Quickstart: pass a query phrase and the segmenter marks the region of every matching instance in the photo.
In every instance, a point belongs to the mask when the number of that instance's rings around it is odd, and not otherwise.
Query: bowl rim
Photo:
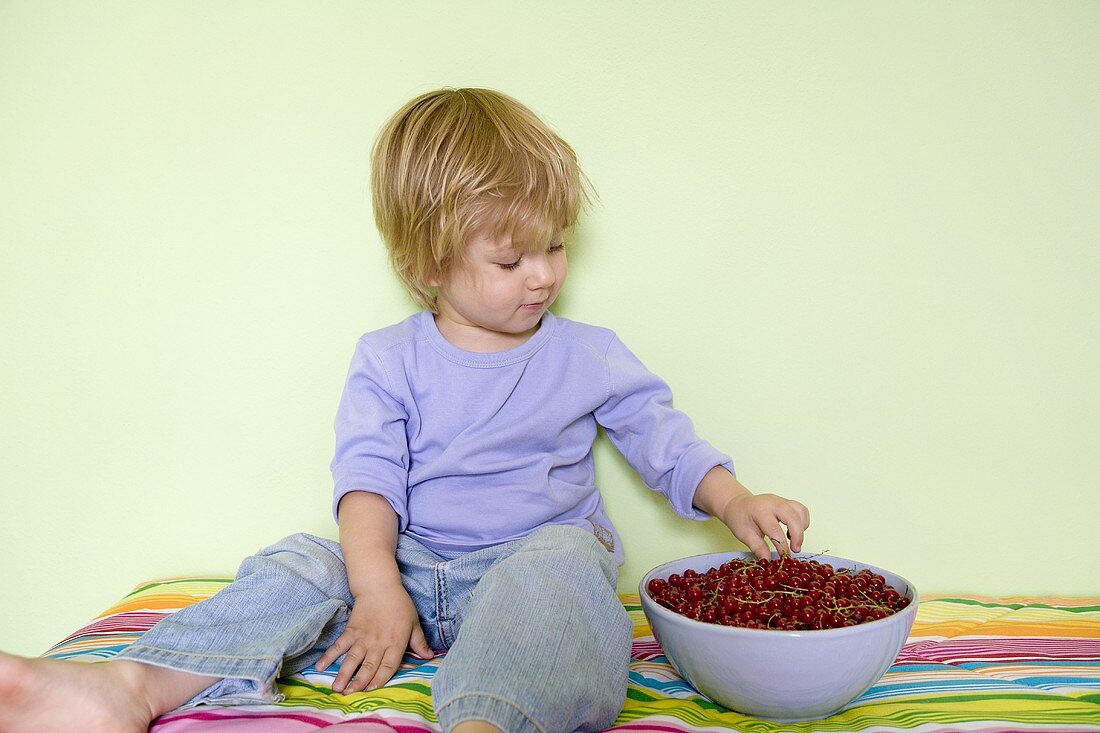
[[[902,623],[901,619],[914,616],[920,601],[920,595],[915,585],[906,578],[891,571],[848,558],[822,553],[793,552],[789,556],[798,559],[829,558],[821,562],[836,560],[856,565],[861,570],[866,568],[878,573],[892,575],[906,585],[911,602],[904,609],[881,619],[863,622],[851,627],[795,630],[763,629],[729,626],[692,619],[662,606],[650,596],[646,587],[650,579],[658,576],[660,571],[667,566],[698,558],[723,556],[727,559],[716,564],[720,565],[729,560],[741,558],[756,558],[752,552],[740,551],[719,551],[681,557],[662,563],[645,573],[639,582],[638,589],[643,611],[656,613],[660,617],[676,623],[682,622],[733,636],[748,634],[793,637],[811,634],[816,638],[826,635],[841,636],[862,633],[869,627],[881,628],[881,624]],[[773,559],[778,558],[778,553],[773,551]]]

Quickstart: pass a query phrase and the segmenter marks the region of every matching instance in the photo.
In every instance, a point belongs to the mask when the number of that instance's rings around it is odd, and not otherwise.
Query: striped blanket
[[[933,596],[922,600],[910,638],[892,667],[878,683],[839,713],[820,721],[780,724],[747,717],[720,707],[699,695],[676,674],[653,638],[636,596],[624,595],[622,601],[634,620],[634,639],[628,695],[613,731],[657,731],[665,733],[700,731],[752,731],[756,732],[851,731],[942,733],[949,731],[1100,731],[1100,598],[991,598],[976,596]],[[337,668],[309,671],[279,680],[286,701],[276,705],[233,707],[204,706],[161,716],[150,729],[153,733],[303,732],[330,727],[362,733],[421,733],[440,730],[431,707],[431,681],[442,657],[424,662],[409,657],[387,687],[343,696],[330,689]],[[107,660],[166,615],[212,595],[227,584],[229,579],[173,578],[142,584],[113,607],[48,651],[51,658],[91,661]]]

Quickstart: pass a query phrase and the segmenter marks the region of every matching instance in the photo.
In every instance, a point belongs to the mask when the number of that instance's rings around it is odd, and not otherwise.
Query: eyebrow
[[[521,242],[509,240],[507,244],[496,244],[490,247],[488,251],[491,256],[502,256],[521,253],[526,249]]]
[[[488,253],[491,257],[522,254],[533,248],[522,241],[518,242],[510,239],[508,244],[500,244],[494,245],[489,248]],[[553,240],[564,239],[564,233],[561,233]]]
[[[494,247],[486,253],[489,260],[499,260],[510,259],[521,254],[520,252],[511,247]]]

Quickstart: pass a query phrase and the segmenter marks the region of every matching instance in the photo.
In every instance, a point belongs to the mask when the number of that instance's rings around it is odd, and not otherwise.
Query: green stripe
[[[1086,606],[1059,606],[1040,603],[993,603],[964,598],[951,598],[945,597],[930,599],[921,603],[928,603],[945,602],[963,605],[978,606],[988,608],[1008,608],[1014,610],[1019,610],[1023,608],[1032,608],[1064,611],[1073,613],[1092,612],[1100,611],[1100,605]]]
[[[416,693],[419,697],[409,700],[395,700],[386,695],[358,694],[346,697],[347,702],[339,701],[329,686],[320,686],[298,679],[279,679],[279,687],[295,687],[304,688],[316,693],[320,696],[306,700],[295,698],[285,700],[277,704],[284,707],[294,707],[307,706],[315,709],[338,710],[346,713],[359,712],[372,712],[378,710],[396,710],[417,715],[431,722],[437,722],[432,705],[430,686],[418,681],[387,685],[377,691],[384,693],[386,689],[402,688]]]
[[[125,599],[159,586],[164,586],[180,584],[192,584],[197,582],[204,583],[218,583],[226,585],[233,582],[232,578],[219,577],[215,578],[187,578],[171,580],[166,580],[151,582],[139,587],[122,598]]]
[[[906,730],[928,724],[959,724],[973,722],[1062,725],[1100,725],[1100,710],[1090,701],[1075,705],[1081,698],[1059,698],[1048,695],[1011,694],[961,695],[948,697],[934,696],[923,699],[905,699],[857,706],[828,718],[800,723],[781,724],[749,717],[713,704],[702,698],[679,699],[674,706],[651,703],[671,699],[644,695],[632,687],[628,692],[628,702],[616,722],[624,723],[659,714],[676,718],[688,725],[697,727],[716,726],[759,733],[773,733],[777,731],[852,731],[887,726]],[[1025,700],[1040,704],[1025,710],[1000,710],[980,703]]]
[[[640,688],[630,686],[628,689],[626,698],[629,700],[638,700],[644,702],[651,702],[656,699],[667,699],[665,698],[658,698],[645,692]]]

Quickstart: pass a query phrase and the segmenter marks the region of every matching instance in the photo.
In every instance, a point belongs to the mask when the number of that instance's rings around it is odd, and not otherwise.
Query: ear
[[[448,270],[447,266],[441,266],[437,264],[434,268],[427,273],[424,282],[429,286],[435,288],[440,288],[445,281]]]

